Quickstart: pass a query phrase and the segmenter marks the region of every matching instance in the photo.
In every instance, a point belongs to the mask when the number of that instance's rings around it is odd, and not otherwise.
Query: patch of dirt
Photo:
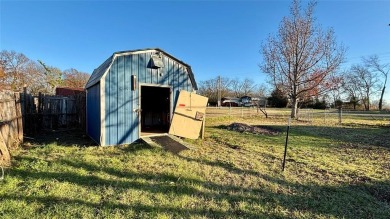
[[[263,126],[253,126],[242,123],[232,123],[231,125],[227,126],[227,129],[232,131],[243,132],[251,133],[256,134],[268,135],[272,135],[272,136],[280,134],[280,131],[277,130],[271,127]]]
[[[25,138],[23,145],[23,146],[27,148],[33,146],[41,145],[45,145],[53,143],[56,143],[57,145],[68,146],[79,146],[83,147],[96,146],[98,145],[89,137],[85,134],[85,132],[79,129],[74,129],[72,130],[58,131],[50,130],[42,132],[33,137],[34,138],[30,137]]]

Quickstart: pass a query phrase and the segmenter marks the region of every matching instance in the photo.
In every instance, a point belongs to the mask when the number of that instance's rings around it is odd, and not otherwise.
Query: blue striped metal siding
[[[101,129],[100,123],[101,119],[100,118],[100,84],[98,83],[88,89],[87,94],[87,125],[87,132],[90,137],[95,141],[100,144],[100,134],[101,132],[100,127]]]
[[[141,83],[150,85],[154,84],[158,86],[160,85],[171,86],[173,93],[173,99],[171,104],[172,108],[176,102],[180,90],[192,91],[192,85],[188,74],[186,70],[185,66],[168,57],[164,56],[163,60],[165,67],[162,69],[152,69],[147,67],[152,53],[143,53],[139,54],[133,54],[124,56],[120,56],[115,59],[110,69],[106,78],[105,95],[105,111],[105,145],[109,145],[126,144],[131,143],[138,139],[139,127],[138,125],[139,121],[138,114],[133,111],[139,108],[139,91],[138,87],[135,91],[131,91],[131,75],[137,75],[137,85]]]

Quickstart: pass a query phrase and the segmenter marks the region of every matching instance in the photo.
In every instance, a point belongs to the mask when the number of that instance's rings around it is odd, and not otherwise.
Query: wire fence
[[[229,117],[245,117],[259,115],[263,113],[256,108],[252,107],[208,107],[206,110],[206,114],[208,118],[224,117],[228,116]]]
[[[306,108],[302,109],[298,109],[297,120],[301,122],[312,123],[314,122],[320,124],[325,125],[329,125],[361,122],[363,121],[368,122],[374,122],[380,124],[390,124],[390,112],[382,111],[383,112],[375,111],[361,111],[341,110],[333,108],[321,109],[317,109]],[[254,116],[258,116],[266,118],[265,114],[259,109],[254,107],[207,107],[206,114],[207,118],[217,118],[228,117],[233,119],[236,118],[246,118]],[[266,112],[269,119],[278,119],[287,120],[291,115],[291,109],[287,108],[281,108],[283,109],[275,108],[263,108]]]

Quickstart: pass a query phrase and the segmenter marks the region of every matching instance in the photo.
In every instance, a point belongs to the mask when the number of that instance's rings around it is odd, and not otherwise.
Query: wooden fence
[[[9,149],[18,146],[23,140],[23,129],[22,116],[20,96],[19,93],[16,93],[8,91],[0,91],[0,166],[8,166],[10,163],[10,156]]]
[[[57,130],[78,129],[85,130],[85,94],[83,93],[77,94],[73,96],[56,96],[40,94],[36,96],[26,93],[16,93],[9,91],[0,91],[0,165],[8,165],[10,161],[9,149],[16,147],[23,141],[23,136],[33,137],[44,130]]]
[[[85,94],[82,93],[71,96],[56,96],[39,94],[37,97],[26,93],[21,94],[22,111],[24,122],[24,134],[33,136],[43,130],[63,130],[79,128],[80,129],[85,130]]]

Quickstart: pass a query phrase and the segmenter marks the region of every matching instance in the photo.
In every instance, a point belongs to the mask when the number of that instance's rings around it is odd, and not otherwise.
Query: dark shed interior
[[[142,136],[168,132],[170,123],[170,99],[171,89],[167,87],[147,86],[141,86],[141,134]]]

